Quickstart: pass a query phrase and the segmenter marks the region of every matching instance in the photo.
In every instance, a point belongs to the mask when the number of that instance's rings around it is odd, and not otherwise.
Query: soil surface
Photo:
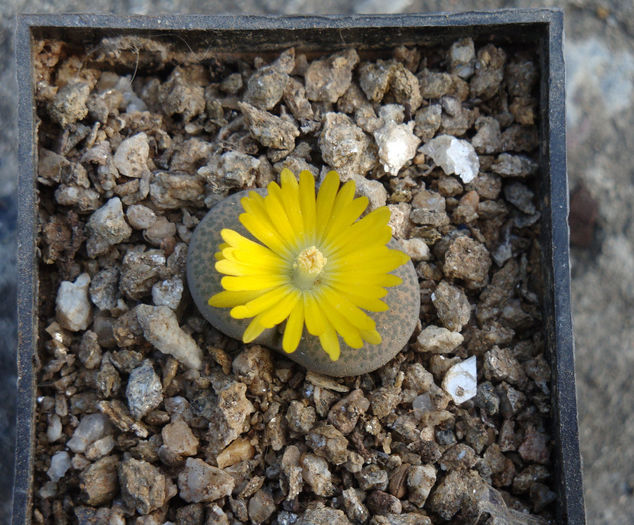
[[[629,375],[633,365],[634,327],[629,313],[634,302],[633,240],[634,236],[631,205],[633,194],[631,161],[633,116],[632,103],[634,8],[630,2],[577,0],[572,2],[547,2],[548,5],[561,5],[566,11],[566,54],[568,81],[568,153],[571,187],[584,186],[586,191],[572,227],[579,228],[579,247],[572,250],[572,286],[577,354],[577,378],[588,519],[590,523],[629,524],[634,516],[634,462],[631,443],[634,438],[631,413],[634,402]],[[382,3],[368,0],[362,2],[260,1],[200,3],[195,1],[153,3],[141,0],[130,2],[9,2],[0,7],[0,42],[2,49],[0,118],[5,123],[15,119],[15,88],[12,39],[13,15],[17,12],[95,11],[145,14],[163,12],[247,12],[251,13],[334,12],[380,12]],[[14,380],[15,318],[13,314],[15,302],[15,205],[14,194],[16,183],[15,126],[7,125],[0,132],[0,292],[7,298],[0,310],[0,329],[4,343],[0,357],[3,399],[13,399],[12,386]],[[395,12],[431,11],[523,6],[529,2],[429,2],[404,0],[390,4]],[[0,445],[6,452],[1,455],[3,472],[11,469],[13,404],[5,403],[0,411]],[[3,476],[0,501],[4,502],[0,521],[7,522],[9,511],[10,480]]]
[[[376,52],[348,47],[311,58],[290,47],[263,58],[235,56],[207,61],[206,49],[179,48],[168,42],[137,39],[140,56],[119,54],[131,45],[127,37],[95,43],[95,53],[54,40],[34,41],[35,103],[38,117],[39,267],[39,335],[33,523],[111,521],[206,523],[366,523],[370,525],[484,522],[484,515],[538,525],[552,520],[555,504],[548,348],[543,330],[539,192],[544,191],[538,168],[537,51],[529,46],[502,46],[466,38],[439,47],[393,47]],[[241,344],[242,327],[218,322],[218,312],[203,309],[220,278],[212,269],[221,227],[239,230],[237,200],[244,190],[269,187],[272,196],[285,171],[320,179],[317,216],[322,213],[324,185],[339,178],[362,199],[347,204],[387,211],[393,239],[411,260],[393,274],[404,281],[382,298],[390,308],[366,318],[384,339],[354,350],[344,344],[339,359],[332,363],[309,333],[289,360],[257,344]],[[271,214],[267,196],[267,230],[290,243],[291,256],[299,263],[284,209]],[[338,248],[307,235],[322,258],[337,267]],[[343,340],[357,348],[352,326]],[[346,304],[367,305],[350,294]],[[147,56],[162,56],[147,66]]]

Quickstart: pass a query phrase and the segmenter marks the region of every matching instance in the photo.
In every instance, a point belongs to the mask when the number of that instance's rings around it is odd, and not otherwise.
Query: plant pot
[[[559,524],[581,524],[585,522],[578,438],[572,329],[570,312],[568,234],[567,220],[568,206],[565,147],[563,36],[563,16],[560,10],[539,9],[433,15],[296,17],[208,16],[125,17],[80,15],[22,16],[18,19],[17,44],[18,78],[20,89],[19,112],[19,156],[20,160],[18,270],[19,280],[18,303],[18,394],[13,525],[31,523],[33,512],[37,400],[38,394],[37,375],[42,365],[43,347],[39,305],[45,303],[38,259],[40,200],[37,186],[39,133],[42,128],[35,101],[34,75],[36,43],[43,39],[63,42],[76,49],[83,47],[101,55],[93,58],[104,67],[137,74],[152,68],[162,59],[160,46],[153,48],[151,42],[170,41],[176,60],[198,51],[212,71],[225,60],[239,56],[251,59],[257,54],[271,58],[292,46],[312,57],[331,53],[345,47],[357,46],[370,57],[386,57],[386,50],[402,45],[416,45],[426,49],[447,46],[461,38],[471,38],[480,46],[489,42],[514,49],[531,48],[538,58],[537,115],[539,139],[538,163],[539,177],[534,187],[541,216],[540,250],[543,294],[540,300],[544,341],[552,375],[550,383],[553,487],[557,496],[554,513]],[[140,56],[134,43],[142,41],[148,45]]]

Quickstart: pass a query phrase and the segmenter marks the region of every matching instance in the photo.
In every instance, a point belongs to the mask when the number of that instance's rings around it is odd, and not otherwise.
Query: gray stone
[[[450,277],[466,280],[468,286],[472,288],[480,288],[487,284],[488,280],[488,274],[491,264],[491,259],[488,251],[484,245],[475,240],[465,236],[459,236],[452,241],[445,255],[445,261],[443,267],[444,274]]]
[[[204,91],[203,87],[196,85],[190,77],[190,72],[184,67],[178,65],[172,72],[166,82],[160,85],[158,92],[158,98],[164,113],[170,116],[176,114],[180,114],[185,122],[188,122],[205,111],[205,104]]]
[[[245,427],[254,408],[251,402],[247,399],[246,394],[247,387],[244,383],[233,381],[215,387],[215,395],[208,396],[205,400],[208,404],[202,414],[212,423],[208,435],[209,447],[214,453],[218,453],[245,431]]]
[[[464,38],[453,43],[449,50],[448,56],[449,66],[449,71],[464,79],[468,79],[473,75],[475,68],[475,49],[473,40],[470,38]]]
[[[67,443],[67,447],[71,449],[74,453],[83,453],[89,445],[108,434],[112,431],[112,427],[107,417],[100,413],[95,413],[84,416],[74,432],[72,437]]]
[[[291,151],[295,145],[295,138],[299,136],[300,132],[296,126],[290,122],[265,111],[260,110],[249,104],[240,102],[239,107],[243,114],[249,130],[254,139],[264,146],[267,147],[280,150]]]
[[[303,434],[308,433],[313,426],[316,420],[316,415],[315,408],[305,404],[300,401],[294,400],[290,403],[285,417],[288,424],[289,430]]]
[[[347,168],[362,176],[368,169],[365,165],[365,153],[370,147],[370,138],[347,116],[340,113],[327,113],[324,117],[323,127],[319,139],[319,145],[324,161],[335,169]]]
[[[368,510],[365,505],[364,505],[360,496],[364,496],[364,493],[352,487],[342,491],[342,496],[343,504],[347,517],[356,522],[364,523],[369,519],[370,515]]]
[[[475,125],[477,132],[471,142],[478,153],[483,154],[490,154],[500,151],[502,138],[499,123],[494,117],[481,116],[476,120]]]
[[[418,336],[416,342],[416,350],[422,352],[443,353],[451,353],[463,342],[464,338],[460,333],[451,331],[445,328],[431,325],[422,330]]]
[[[152,361],[146,360],[141,366],[131,371],[126,388],[126,395],[130,412],[135,419],[141,419],[149,412],[159,406],[163,399],[162,384],[152,365]]]
[[[438,99],[447,94],[451,90],[453,83],[451,75],[444,72],[432,72],[425,67],[418,75],[422,97],[426,99]]]
[[[388,482],[388,473],[377,465],[371,464],[364,467],[356,476],[360,488],[365,491],[376,489],[383,490],[387,488]]]
[[[193,433],[187,423],[181,419],[178,419],[164,426],[161,432],[161,436],[163,441],[163,446],[171,453],[178,456],[192,456],[196,454],[198,449],[199,441]]]
[[[248,511],[249,517],[252,523],[259,524],[264,522],[272,515],[276,508],[275,503],[271,494],[268,490],[260,489],[250,498],[248,505]]]
[[[465,293],[461,288],[454,286],[443,280],[438,285],[432,294],[431,298],[438,317],[444,327],[454,332],[460,332],[463,326],[467,324],[470,318],[471,312],[471,305]]]
[[[305,76],[306,92],[309,100],[321,101],[334,103],[343,95],[350,85],[352,78],[352,71],[359,61],[359,58],[356,51],[350,48],[345,51],[333,55],[324,59],[312,61],[306,71]]]
[[[144,337],[161,352],[171,355],[188,368],[200,369],[202,362],[202,352],[192,337],[181,329],[174,313],[171,309],[165,306],[154,307],[147,305],[141,305],[136,308],[138,321],[142,328]]]
[[[153,173],[149,187],[149,193],[153,204],[160,210],[167,210],[180,209],[187,206],[203,207],[204,185],[204,181],[202,177],[197,174],[192,175],[182,173],[160,172]]]
[[[262,110],[272,110],[282,98],[289,76],[285,73],[273,65],[264,67],[258,70],[248,79],[246,91],[244,95],[244,101]]]
[[[184,285],[181,278],[175,277],[175,278],[158,281],[152,286],[152,299],[155,306],[166,306],[173,310],[176,310],[180,304],[182,299],[184,289]]]
[[[59,451],[52,456],[50,466],[47,472],[48,477],[54,482],[59,481],[67,472],[71,465],[71,461],[68,452],[64,451]]]
[[[257,176],[261,161],[257,158],[238,151],[227,151],[220,156],[213,158],[209,165],[211,171],[207,178],[208,183],[213,187],[216,186],[221,192],[223,187],[243,189],[253,186]]]
[[[510,177],[525,178],[537,172],[538,164],[532,159],[523,155],[513,155],[509,153],[500,153],[492,165],[491,170],[503,177]]]
[[[408,496],[408,500],[420,508],[424,506],[428,496],[436,481],[436,469],[431,465],[422,465],[418,466],[411,466],[408,471],[407,478]]]
[[[335,465],[340,465],[346,462],[348,458],[348,441],[338,429],[329,424],[323,423],[319,423],[310,430],[306,437],[306,443],[314,452],[318,456],[324,457],[331,463]]]
[[[483,100],[487,100],[493,97],[498,91],[499,87],[502,82],[504,73],[504,66],[506,59],[506,53],[500,48],[496,47],[492,44],[488,44],[482,48],[477,52],[477,58],[475,66],[475,73],[470,82],[470,92],[472,97],[478,97]]]
[[[531,215],[535,214],[537,210],[533,201],[534,199],[534,193],[525,185],[519,182],[513,182],[504,186],[503,190],[506,200],[512,204],[521,211],[526,214]]]
[[[106,268],[95,274],[91,281],[89,290],[90,294],[90,298],[94,305],[100,310],[110,310],[116,307],[117,303],[119,276],[119,272],[117,268]]]
[[[92,461],[96,460],[109,454],[114,448],[116,444],[114,437],[111,434],[97,440],[90,445],[86,450],[86,458]]]
[[[429,246],[422,239],[414,237],[416,238],[406,239],[402,240],[401,243],[404,252],[414,261],[426,261],[430,259],[430,253]]]
[[[125,220],[121,200],[117,197],[113,197],[92,214],[86,225],[87,229],[90,234],[86,246],[89,257],[95,257],[104,253],[112,246],[124,241],[130,237],[132,230]]]
[[[410,214],[410,218],[412,222],[423,225],[437,227],[445,225],[449,223],[449,218],[445,210],[446,206],[446,201],[444,197],[438,193],[422,189],[412,198],[412,209]]]
[[[421,138],[422,142],[426,142],[433,138],[440,126],[442,110],[440,104],[430,104],[430,105],[420,109],[416,112],[415,121],[414,133]]]
[[[114,163],[119,172],[125,176],[133,178],[140,178],[148,171],[147,162],[149,155],[149,146],[147,134],[142,132],[122,141],[115,151],[114,158]]]
[[[356,389],[332,406],[328,414],[328,421],[343,434],[349,434],[355,427],[359,418],[365,414],[370,405],[369,401],[363,394],[362,389]]]
[[[128,222],[134,229],[141,230],[147,229],[155,222],[157,217],[154,211],[146,206],[141,204],[133,204],[135,205],[128,206],[126,210],[126,215]]]
[[[343,511],[327,507],[323,503],[319,502],[317,504],[309,506],[296,523],[296,525],[353,525],[347,518]]]

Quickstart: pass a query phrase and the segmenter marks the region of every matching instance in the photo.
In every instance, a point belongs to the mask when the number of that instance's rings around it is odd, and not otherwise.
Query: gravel
[[[570,133],[577,137],[569,145],[568,157],[572,186],[583,180],[600,203],[611,203],[601,207],[601,231],[593,247],[573,250],[573,294],[575,302],[578,384],[580,399],[580,422],[586,430],[582,435],[582,448],[585,458],[588,515],[593,523],[628,523],[632,508],[627,462],[631,431],[620,422],[628,420],[630,403],[606,403],[606,395],[611,399],[622,398],[622,391],[627,393],[625,371],[631,369],[621,346],[631,327],[627,317],[627,295],[623,296],[623,280],[609,278],[614,275],[609,265],[610,257],[600,257],[603,238],[624,240],[622,226],[629,213],[628,171],[618,168],[627,164],[626,135],[621,132],[631,126],[631,112],[623,109],[628,107],[628,66],[631,62],[631,5],[609,1],[597,9],[585,0],[572,6],[565,2],[566,52]],[[0,311],[2,332],[7,340],[15,339],[15,325],[12,307],[15,303],[14,251],[15,199],[3,199],[0,205],[0,240],[5,271],[0,278],[0,288],[8,299]],[[5,78],[1,111],[7,122],[12,122],[16,109],[11,16],[6,16],[1,26],[7,37],[4,41]],[[9,195],[15,186],[14,175],[17,171],[15,142],[16,126],[6,126],[0,133],[3,163],[0,167],[0,196]],[[316,6],[306,1],[296,5],[297,10],[321,12],[351,11],[364,12],[380,9],[374,1],[331,5],[327,2]],[[437,2],[415,2],[406,6],[400,2],[391,6],[394,11],[408,9],[427,12],[452,9]],[[240,8],[255,13],[272,13],[287,9],[267,1],[256,4],[249,2]],[[2,434],[2,445],[10,451],[12,403],[8,402],[1,414],[8,434]],[[120,8],[100,1],[88,5],[77,0],[71,7],[74,11],[116,10]],[[8,356],[2,368],[7,375],[3,385],[13,385],[11,345],[7,345]],[[130,8],[137,13],[149,13],[153,8],[143,1]],[[193,8],[199,13],[211,8],[220,13],[228,7],[212,4]],[[167,10],[185,12],[193,7],[177,3]],[[31,12],[46,11],[50,7],[31,2]],[[94,516],[95,512],[84,507],[77,514]],[[17,9],[13,2],[6,5],[8,14]],[[485,7],[501,7],[504,3],[488,2]],[[602,447],[607,438],[613,445],[608,451]],[[4,399],[12,400],[13,395],[9,386]],[[9,451],[2,457],[10,463],[12,455]],[[295,514],[283,511],[286,520]],[[514,61],[511,57],[506,65],[508,70]],[[8,495],[0,499],[6,503],[11,499]],[[606,350],[597,354],[598,345]],[[8,494],[6,483],[1,488]]]
[[[538,230],[531,221],[514,218],[513,238],[499,236],[512,207],[529,216],[532,180],[517,182],[534,174],[535,150],[517,146],[519,134],[501,138],[514,121],[530,127],[531,93],[515,91],[510,115],[484,114],[500,126],[499,138],[491,120],[477,120],[469,96],[491,101],[502,85],[506,52],[489,44],[472,57],[454,58],[447,73],[426,63],[419,67],[414,54],[401,49],[387,67],[385,88],[353,92],[359,58],[352,50],[311,62],[289,53],[272,63],[236,64],[241,81],[209,87],[206,69],[183,63],[161,79],[139,75],[128,91],[116,80],[120,92],[136,93],[136,108],[150,113],[133,119],[130,105],[96,109],[72,122],[82,105],[44,106],[53,121],[72,127],[76,142],[62,153],[79,152],[86,137],[79,119],[100,119],[111,135],[98,137],[103,153],[78,162],[95,177],[83,179],[77,167],[72,179],[42,187],[46,199],[56,199],[55,184],[73,189],[79,230],[86,229],[89,251],[70,254],[62,279],[71,284],[83,269],[92,278],[113,267],[88,294],[96,308],[94,317],[69,341],[44,341],[45,372],[55,382],[43,392],[42,414],[59,416],[66,435],[82,417],[97,409],[115,424],[114,437],[102,436],[73,461],[88,505],[108,505],[118,494],[140,517],[162,507],[177,493],[187,503],[216,501],[217,510],[206,512],[208,519],[269,520],[271,501],[290,501],[277,520],[347,522],[338,493],[346,486],[366,491],[360,501],[380,524],[379,512],[388,520],[452,519],[459,511],[465,520],[477,510],[478,497],[471,489],[491,485],[506,492],[518,470],[544,463],[549,453],[546,378],[535,363],[543,350],[533,328],[541,315],[534,299],[536,263],[525,263]],[[372,194],[374,206],[388,202],[402,211],[399,231],[417,260],[422,302],[419,344],[435,325],[445,356],[412,346],[379,371],[355,380],[326,380],[307,373],[270,352],[232,342],[205,325],[177,287],[183,277],[178,258],[206,207],[228,192],[262,184],[266,167],[291,157],[316,162],[317,156],[360,184],[360,193]],[[482,131],[477,153],[467,140],[452,137],[444,153],[455,165],[452,169],[413,151],[391,163],[389,142],[373,139],[388,119],[416,143],[431,133],[423,149],[445,132],[465,137]],[[442,382],[458,363],[478,360],[500,406],[493,411],[491,399],[469,403],[441,390],[458,391]],[[409,502],[404,463],[433,469],[437,481],[421,504],[430,519]],[[552,513],[550,479],[535,479],[513,505],[546,516]],[[499,452],[484,445],[477,431],[480,417],[500,428]],[[147,159],[137,165],[125,152],[125,140],[144,140],[152,145]],[[62,492],[49,485],[35,506],[42,516],[51,516]],[[517,277],[495,280],[501,246],[508,246],[505,262],[517,261]],[[210,136],[223,135],[223,148],[239,148],[242,157],[226,158],[227,152],[188,135]],[[438,127],[415,114],[432,101],[441,109]],[[199,508],[167,504],[168,519],[200,513]],[[487,450],[495,473],[473,469],[472,459]],[[518,449],[516,473],[499,456]],[[354,118],[335,111],[345,94],[353,110]],[[173,431],[187,437],[184,451],[168,439]],[[293,98],[297,115],[290,116],[279,101]],[[285,75],[304,85],[306,104],[296,83],[290,92]],[[327,71],[335,81],[325,85],[314,72]],[[118,128],[110,114],[120,113],[128,128]],[[265,450],[277,451],[289,461],[283,466]],[[176,128],[165,133],[160,122],[171,117]],[[367,95],[384,105],[374,109],[362,97]],[[120,461],[122,466],[113,481],[112,461]],[[72,349],[82,343],[80,360],[75,361]],[[99,98],[103,83],[89,84]],[[240,164],[248,166],[244,176],[235,175]],[[350,509],[362,510],[350,493]],[[281,90],[266,78],[283,79]],[[513,356],[516,345],[531,348]],[[475,396],[475,384],[461,385]],[[35,472],[45,473],[51,465],[40,465]],[[151,477],[160,480],[154,488],[146,483]],[[421,86],[419,102],[412,78]],[[308,505],[313,492],[322,500]],[[466,453],[453,459],[450,450]],[[532,399],[528,409],[520,400]]]

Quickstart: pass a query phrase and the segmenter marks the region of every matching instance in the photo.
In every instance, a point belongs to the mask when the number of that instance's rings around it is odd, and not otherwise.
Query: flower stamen
[[[293,264],[293,279],[297,286],[304,290],[311,289],[327,264],[327,259],[319,249],[315,246],[311,246],[301,251]]]

